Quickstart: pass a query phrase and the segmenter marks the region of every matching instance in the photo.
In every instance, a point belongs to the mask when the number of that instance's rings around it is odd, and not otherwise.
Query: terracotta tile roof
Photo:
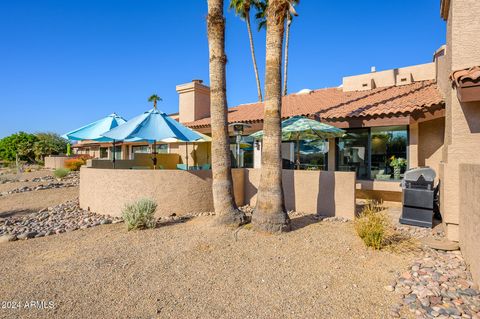
[[[461,86],[461,82],[466,81],[472,81],[474,82],[479,80],[480,78],[480,66],[475,66],[470,68],[456,71],[451,74],[450,79],[455,86],[459,87]]]
[[[309,93],[288,95],[283,98],[282,111],[282,117],[286,118],[296,115],[308,116],[318,114],[321,119],[333,121],[356,117],[373,117],[406,115],[418,111],[426,111],[431,107],[437,107],[445,102],[434,81],[421,81],[406,85],[377,88],[372,90],[343,92],[341,88],[329,88],[316,90]],[[229,109],[228,118],[229,123],[238,122],[258,122],[263,120],[263,110],[262,103],[253,103],[240,105]],[[185,124],[191,127],[205,127],[210,125],[210,118],[206,118]]]

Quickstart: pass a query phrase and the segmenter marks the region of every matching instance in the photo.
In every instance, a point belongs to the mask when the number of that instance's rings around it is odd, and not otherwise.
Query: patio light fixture
[[[251,127],[251,125],[244,123],[233,123],[228,125],[233,128],[234,135],[236,138],[236,156],[237,168],[241,167],[240,166],[240,145],[243,133],[245,128]]]

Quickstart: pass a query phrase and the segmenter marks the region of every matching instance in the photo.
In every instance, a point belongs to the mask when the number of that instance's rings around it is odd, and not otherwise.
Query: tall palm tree
[[[288,0],[269,0],[266,17],[266,63],[264,120],[263,129],[264,133],[261,163],[261,174],[255,210],[252,216],[252,223],[256,229],[271,232],[281,232],[290,230],[290,220],[285,208],[282,181],[281,135],[281,108],[282,104],[281,85],[281,69],[282,53],[286,14],[289,4]]]
[[[238,226],[245,222],[245,215],[237,207],[234,199],[232,175],[231,172],[231,163],[227,122],[226,76],[226,69],[225,65],[227,60],[225,53],[225,21],[223,13],[224,0],[208,0],[208,6],[207,27],[209,51],[209,69],[211,93],[210,99],[212,138],[212,169],[213,177],[212,188],[213,192],[214,208],[217,215],[217,223],[224,225]]]
[[[293,6],[299,3],[299,0],[293,0],[289,6],[289,10],[287,13],[286,29],[285,38],[284,62],[284,66],[283,75],[284,76],[283,83],[283,87],[282,94],[283,96],[287,95],[287,91],[288,69],[288,57],[289,47],[290,27],[292,22],[293,16],[297,16],[298,15],[295,10]]]
[[[156,110],[157,106],[157,101],[162,101],[162,98],[155,94],[151,95],[148,99],[148,102],[152,102],[154,103],[154,107]]]
[[[263,101],[261,86],[260,81],[256,59],[253,38],[251,29],[250,18],[250,11],[252,3],[252,0],[230,0],[229,8],[234,10],[237,16],[238,16],[246,22],[250,45],[251,54],[253,63],[254,70],[256,81],[258,96],[258,100],[259,102]],[[253,0],[253,3],[255,6],[258,0]]]
[[[290,27],[294,16],[298,16],[294,6],[299,4],[300,0],[290,0],[287,9],[286,7],[287,13],[286,21],[285,42],[284,58],[283,81],[283,87],[282,94],[283,96],[287,95],[288,69],[288,57],[289,47]],[[257,12],[255,16],[258,25],[258,29],[266,28],[266,12],[268,5],[268,0],[264,0],[256,5],[257,9]]]

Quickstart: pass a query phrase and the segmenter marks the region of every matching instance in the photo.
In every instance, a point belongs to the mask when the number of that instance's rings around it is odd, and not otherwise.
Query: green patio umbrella
[[[341,137],[345,134],[344,130],[335,127],[324,123],[301,116],[295,116],[281,122],[282,129],[282,141],[296,141],[297,145],[296,161],[297,169],[299,168],[300,160],[300,140],[323,140],[329,138]],[[259,131],[250,135],[250,136],[256,139],[263,139],[263,131]]]

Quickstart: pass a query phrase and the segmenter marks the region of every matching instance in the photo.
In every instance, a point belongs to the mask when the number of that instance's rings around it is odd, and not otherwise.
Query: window
[[[371,128],[371,178],[374,179],[385,180],[396,179],[401,176],[394,176],[394,169],[390,165],[392,157],[399,159],[399,158],[406,159],[407,157],[407,143],[408,135],[406,126],[391,126],[389,127],[379,127]],[[406,167],[400,167],[400,173],[403,174]]]
[[[122,158],[122,147],[120,146],[115,146],[115,159],[117,160],[121,160]],[[113,159],[113,147],[110,147],[110,159]]]
[[[168,144],[156,144],[156,152],[159,153],[168,153],[169,151],[169,149]]]
[[[369,154],[368,153],[369,129],[352,129],[347,131],[346,135],[343,137],[338,139],[337,146],[337,170],[342,171],[355,171],[358,179],[370,179],[369,174],[368,162]]]
[[[404,172],[407,165],[402,166],[396,175],[394,169],[390,165],[392,157],[405,159],[408,163],[407,157],[408,139],[408,126],[389,126],[387,127],[380,127],[356,129],[348,129],[346,136],[337,139],[337,153],[336,160],[337,170],[342,171],[355,171],[358,179],[394,180],[400,178]]]
[[[300,149],[300,169],[317,170],[328,170],[327,163],[328,165],[328,141],[318,140],[312,141],[303,140],[299,141]],[[297,144],[298,143],[294,142],[294,164],[297,159]]]
[[[132,147],[132,154],[137,153],[150,153],[150,147],[147,145],[135,145],[133,146]]]
[[[106,147],[100,147],[100,158],[103,159],[108,159],[108,148]]]
[[[253,156],[254,138],[249,136],[242,136],[240,144],[240,167],[253,168]],[[237,160],[236,141],[236,137],[230,137],[230,150],[232,167],[237,167]]]
[[[132,156],[131,158],[133,159],[135,153],[151,153],[151,146],[149,145],[132,145],[132,149],[131,152]],[[169,151],[169,149],[168,144],[156,144],[156,152],[159,153],[168,153]]]

